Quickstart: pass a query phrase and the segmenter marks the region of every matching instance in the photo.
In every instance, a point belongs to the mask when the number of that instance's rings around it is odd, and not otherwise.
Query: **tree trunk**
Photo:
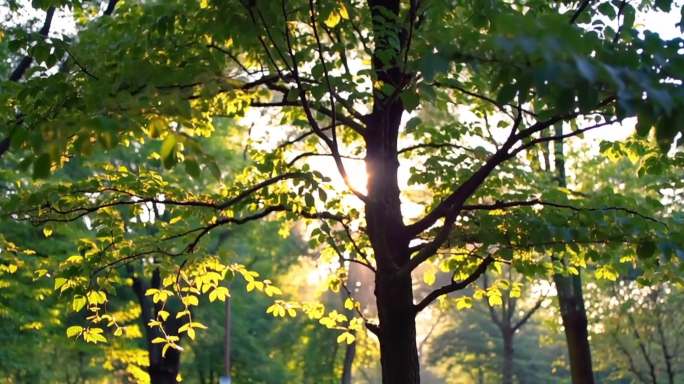
[[[150,376],[150,384],[176,384],[180,366],[180,352],[170,347],[166,352],[163,358],[161,353],[163,344],[154,344],[151,342],[155,337],[163,337],[157,329],[153,329],[147,326],[148,320],[156,318],[157,309],[148,296],[145,296],[148,287],[142,279],[138,277],[133,277],[133,289],[138,299],[141,309],[141,318],[146,334],[149,362],[148,372]],[[167,321],[166,326],[167,332],[176,335],[179,324],[175,317],[175,313],[172,312]],[[158,269],[153,272],[150,287],[159,288],[160,284],[160,274]]]
[[[419,383],[419,366],[416,339],[411,273],[400,273],[401,268],[406,266],[409,261],[408,241],[404,233],[404,227],[401,215],[397,171],[399,164],[396,152],[398,128],[403,110],[400,103],[395,102],[373,112],[369,117],[369,131],[367,135],[367,150],[366,165],[369,176],[368,187],[368,200],[366,204],[366,218],[369,238],[373,247],[377,263],[375,292],[379,318],[379,333],[383,384],[412,384]]]
[[[227,380],[227,384],[231,382],[231,340],[232,318],[232,300],[228,297],[225,302],[224,334],[224,376]]]
[[[380,325],[380,349],[383,384],[416,384],[420,382],[415,325],[412,300],[411,282],[410,277],[388,282],[378,281],[376,288]]]
[[[570,364],[572,383],[577,384],[593,384],[594,382],[591,358],[591,353],[588,338],[587,323],[588,325],[584,303],[582,296],[581,281],[578,276],[569,276],[555,275],[554,278],[558,294],[558,298],[566,339]]]
[[[559,305],[567,343],[571,374],[572,384],[594,384],[590,347],[587,328],[588,324],[582,291],[582,284],[580,275],[570,276],[555,274],[554,279],[558,296]],[[555,165],[558,184],[562,187],[566,187],[564,152],[562,139],[555,142]],[[556,124],[554,134],[561,137],[563,133],[562,124]]]
[[[341,380],[341,384],[352,384],[352,369],[356,351],[356,341],[351,344],[347,345],[344,358],[342,376]]]
[[[513,384],[513,356],[514,358],[513,340],[514,334],[512,330],[505,330],[502,332],[503,340],[503,350],[502,377],[502,384]]]
[[[386,94],[380,89],[374,89],[372,112],[366,116],[367,129],[364,135],[366,143],[366,156],[365,160],[368,177],[368,183],[365,214],[368,235],[376,260],[375,293],[379,320],[378,335],[380,342],[382,384],[419,384],[420,374],[416,335],[411,272],[406,270],[410,259],[409,241],[402,218],[398,174],[399,163],[397,150],[399,129],[404,108],[400,96]],[[399,17],[400,0],[368,0],[373,23],[375,50],[372,59],[373,69],[379,82],[401,90],[407,78],[401,68],[401,53],[406,41],[404,31],[387,29],[383,20],[388,20],[387,13]],[[387,59],[387,51],[392,51],[391,58]],[[400,42],[398,48],[393,42]]]
[[[346,347],[343,363],[342,370],[341,384],[351,384],[352,382],[353,365],[356,353],[356,349],[357,341],[355,341]],[[355,264],[350,263],[347,275],[347,286],[353,288],[340,296],[343,303],[348,298],[358,301],[358,297],[354,293],[358,290],[355,288],[357,280],[356,275],[359,271],[355,268]],[[349,318],[353,318],[356,312],[352,309],[346,309],[344,313]],[[358,336],[357,331],[354,336]]]
[[[151,384],[174,384],[178,383],[176,379],[179,371],[180,353],[175,350],[170,348],[166,353],[165,357],[161,359],[161,354],[159,351],[159,357],[148,369]]]

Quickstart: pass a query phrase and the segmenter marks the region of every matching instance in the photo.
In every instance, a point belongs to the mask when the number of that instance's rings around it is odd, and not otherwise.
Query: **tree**
[[[543,261],[547,250],[559,254],[580,247],[585,251],[612,243],[661,244],[666,266],[676,265],[682,239],[680,230],[662,225],[670,211],[638,207],[638,200],[619,200],[612,191],[586,198],[536,180],[522,155],[539,144],[567,139],[638,117],[637,133],[645,138],[654,126],[657,142],[666,150],[682,126],[680,39],[664,40],[654,33],[637,31],[634,21],[639,10],[671,9],[671,1],[645,1],[637,8],[626,2],[475,1],[185,1],[120,5],[112,17],[98,17],[83,25],[73,39],[14,33],[14,50],[29,53],[39,65],[25,82],[7,85],[0,110],[13,151],[3,153],[42,180],[77,155],[160,138],[159,149],[150,155],[170,170],[163,173],[144,167],[92,166],[89,176],[80,182],[39,181],[29,190],[12,190],[2,210],[11,218],[48,226],[89,217],[97,234],[95,255],[78,275],[61,276],[68,288],[87,290],[89,280],[103,293],[115,284],[124,263],[155,254],[174,295],[217,294],[219,279],[233,273],[272,295],[276,290],[241,266],[220,264],[207,253],[205,239],[220,226],[242,224],[272,216],[317,221],[312,242],[326,244],[342,264],[354,262],[374,271],[378,320],[364,323],[379,339],[383,383],[419,383],[415,316],[437,299],[472,284],[493,262],[508,261],[525,275],[564,266]],[[223,172],[203,149],[220,120],[235,118],[255,109],[266,109],[258,124],[267,127],[260,140],[252,137],[245,151],[250,163],[241,171]],[[268,312],[284,317],[300,310],[334,328],[344,328],[339,340],[350,343],[361,320],[331,312],[322,317],[314,304],[276,301]],[[418,266],[442,260],[453,272],[453,281],[415,300],[412,273]],[[152,236],[128,231],[132,215],[147,204],[165,204],[172,219]],[[199,179],[208,171],[217,179],[215,186],[189,190],[180,188],[180,161],[189,175]],[[368,178],[365,190],[353,183],[349,162],[361,154]],[[414,202],[400,178],[401,163],[412,167],[410,185],[423,192]],[[336,170],[316,168],[306,157],[331,158]],[[401,208],[410,201],[421,207],[423,214],[409,214]],[[440,256],[443,248],[463,250],[457,259]],[[166,349],[178,347],[172,334],[160,341]],[[590,260],[611,270],[610,259]],[[340,177],[346,189],[336,188],[331,177]],[[550,130],[561,123],[569,128],[558,133]],[[49,71],[60,62],[62,71]],[[87,327],[78,335],[91,336]]]
[[[572,381],[576,383],[582,382],[590,384],[594,382],[590,343],[589,345],[588,323],[583,294],[581,277],[579,272],[571,276],[556,272],[553,277],[557,293],[558,302],[568,349]],[[561,139],[555,142],[554,151],[555,175],[560,187],[567,188],[565,157],[563,140]],[[554,134],[562,136],[563,130],[560,124],[555,127]],[[563,258],[561,262],[567,265],[567,260]]]
[[[454,319],[445,322],[431,344],[429,357],[432,362],[448,368],[445,376],[452,376],[454,372],[460,369],[470,373],[474,382],[531,383],[557,380],[559,376],[552,376],[552,361],[549,357],[554,356],[554,349],[540,347],[541,323],[533,318],[542,307],[543,302],[549,300],[547,293],[537,287],[538,292],[533,295],[531,288],[536,284],[531,281],[526,282],[520,276],[516,276],[509,266],[498,271],[498,275],[506,277],[506,283],[490,284],[491,278],[497,276],[496,272],[484,274],[479,282],[484,289],[493,288],[500,290],[501,295],[479,296],[480,300],[471,300],[468,293],[455,299],[458,312],[453,311],[449,313]]]
[[[595,307],[592,311],[600,326],[592,337],[597,345],[600,356],[610,374],[608,378],[616,381],[629,378],[631,382],[644,383],[676,383],[681,373],[680,369],[682,357],[679,350],[682,338],[682,322],[671,309],[681,304],[681,289],[671,287],[666,284],[648,287],[640,286],[637,282],[624,280],[608,285],[595,285],[592,291],[592,298],[602,299],[606,306],[602,308]]]
[[[530,319],[541,306],[546,297],[543,293],[531,307],[521,310],[516,308],[521,288],[522,282],[517,279],[512,278],[512,271],[508,267],[508,275],[509,289],[502,301],[500,313],[492,306],[498,302],[495,300],[488,300],[487,305],[491,320],[500,330],[503,343],[503,348],[501,370],[502,383],[507,384],[513,384],[514,368],[514,338],[516,334]],[[484,273],[485,287],[487,287],[487,275]],[[517,310],[520,312],[519,316],[515,316]],[[518,377],[520,381],[519,373]]]

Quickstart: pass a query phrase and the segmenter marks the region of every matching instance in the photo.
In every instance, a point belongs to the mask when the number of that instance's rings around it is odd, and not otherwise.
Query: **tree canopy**
[[[225,301],[232,293],[223,280],[236,280],[271,301],[265,312],[277,317],[305,316],[337,332],[337,342],[351,345],[365,329],[378,337],[383,383],[419,383],[420,377],[415,317],[435,302],[464,308],[483,298],[495,307],[516,284],[501,273],[485,287],[476,282],[489,269],[501,272],[504,264],[526,277],[574,276],[589,268],[597,279],[614,280],[629,274],[642,284],[681,283],[684,237],[680,207],[684,105],[682,39],[662,37],[641,21],[647,12],[673,12],[673,1],[337,0],[202,0],[81,2],[43,0],[32,3],[46,14],[39,29],[6,28],[2,48],[10,63],[0,96],[3,223],[12,228],[0,236],[2,273],[14,275],[13,284],[28,279],[49,283],[75,314],[65,334],[96,344],[124,335],[124,319],[116,317],[116,299],[123,287],[151,283],[138,293],[152,344],[158,344],[162,356],[183,350],[180,337],[192,339],[206,326],[193,318],[200,300]],[[277,221],[284,235],[297,230],[335,271],[328,278],[330,290],[347,294],[347,313],[318,301],[292,298],[268,276],[257,271],[241,257],[220,256],[215,245],[223,231],[257,221]],[[374,311],[363,311],[346,284],[350,263],[373,273]],[[67,12],[76,24],[73,32],[49,33],[56,13]],[[28,226],[40,227],[42,240],[12,233]],[[621,131],[626,139],[603,143],[600,136]],[[15,13],[21,4],[9,0],[7,10]],[[422,280],[429,289],[416,291],[413,282]],[[471,287],[469,296],[447,295]],[[438,272],[450,277],[437,285]]]

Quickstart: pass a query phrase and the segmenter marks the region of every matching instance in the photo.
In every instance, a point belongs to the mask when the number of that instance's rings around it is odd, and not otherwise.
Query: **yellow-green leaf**
[[[79,312],[86,304],[86,299],[83,295],[78,295],[73,298],[72,303],[72,308],[75,312]]]
[[[177,141],[176,136],[172,134],[169,134],[162,143],[160,151],[160,158],[165,159],[170,156],[175,149]]]
[[[220,287],[216,287],[209,295],[209,298],[210,302],[214,302],[217,299],[221,301],[225,301],[227,297],[230,297],[229,291],[226,287],[218,286]]]
[[[352,310],[354,307],[354,301],[350,298],[346,298],[344,305],[345,309]]]
[[[456,299],[456,306],[457,310],[462,310],[467,309],[472,307],[472,298],[468,297],[463,296],[465,297],[460,297]]]
[[[269,285],[265,287],[264,292],[267,296],[271,297],[275,295],[279,295],[283,293],[282,292],[278,287],[271,285]]]
[[[435,271],[431,268],[430,268],[423,273],[423,281],[428,285],[433,285],[436,281],[436,275]]]
[[[67,337],[73,337],[78,335],[82,333],[83,329],[81,326],[72,326],[67,328],[66,333]]]
[[[342,19],[348,20],[349,18],[349,14],[347,9],[345,5],[344,4],[340,4],[339,13]]]
[[[340,13],[336,10],[333,10],[324,22],[327,27],[332,28],[333,28],[340,23],[341,17]]]
[[[170,315],[168,311],[162,310],[161,309],[158,313],[158,314],[162,319],[162,321],[166,321],[169,316]]]
[[[56,290],[62,287],[66,284],[67,280],[68,279],[62,278],[56,278],[55,280],[54,289]]]
[[[489,296],[488,297],[488,301],[489,305],[494,306],[498,306],[503,305],[502,295],[491,295]]]
[[[192,295],[188,295],[183,297],[182,301],[184,305],[189,306],[193,305],[196,306],[199,304],[199,301],[197,297]]]
[[[191,322],[190,325],[192,328],[209,329],[204,324],[197,322]]]
[[[355,336],[351,333],[347,331],[345,331],[337,337],[337,342],[339,343],[343,343],[352,344],[355,340]]]

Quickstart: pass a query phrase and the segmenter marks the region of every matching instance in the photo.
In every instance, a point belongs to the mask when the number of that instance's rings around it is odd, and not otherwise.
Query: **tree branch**
[[[103,12],[103,16],[108,16],[112,15],[119,0],[110,0],[106,8]]]
[[[599,123],[567,133],[567,134],[551,136],[545,136],[537,138],[526,143],[516,148],[511,151],[510,156],[513,157],[522,151],[531,147],[537,144],[542,143],[553,141],[562,140],[562,139],[577,136],[585,132],[610,125],[620,121],[616,119],[614,119]]]
[[[583,0],[582,2],[577,9],[573,14],[570,20],[570,24],[574,24],[581,14],[588,6],[591,2],[593,0]]]
[[[480,204],[464,205],[461,210],[488,210],[505,209],[515,207],[533,206],[538,205],[569,209],[578,212],[590,212],[613,211],[619,211],[633,215],[645,220],[647,220],[667,227],[667,224],[655,218],[642,214],[637,211],[628,208],[612,206],[597,208],[591,208],[579,207],[566,204],[544,201],[537,199],[531,199],[533,200],[515,201],[511,201],[505,202],[499,201],[493,204]]]
[[[8,80],[12,82],[19,82],[33,62],[33,58],[27,54],[20,61],[17,66],[10,75]],[[38,33],[40,35],[45,38],[48,36],[55,10],[55,6],[50,6],[46,12],[45,18],[42,26]],[[9,135],[0,141],[0,158],[9,150],[11,142],[12,132]]]
[[[504,106],[517,107],[511,104],[501,104],[492,98],[487,96],[483,95],[470,91],[459,85],[455,84],[455,80],[447,79],[451,81],[448,83],[435,81],[431,84],[437,87],[441,87],[455,90],[474,98],[479,99],[495,106],[500,110],[505,113],[506,113]],[[525,109],[521,109],[524,113],[533,116],[537,117],[537,114],[531,111]]]
[[[254,214],[238,218],[223,218],[215,221],[215,222],[204,227],[191,243],[186,248],[186,252],[192,253],[195,249],[200,240],[212,230],[217,227],[227,224],[242,224],[260,219],[274,212],[284,211],[287,209],[283,206],[279,205],[277,206],[270,206],[265,208],[261,211]]]
[[[291,166],[298,161],[304,158],[311,157],[334,157],[334,155],[327,153],[307,152],[303,152],[296,156],[286,164],[289,166]],[[361,161],[365,160],[362,158],[354,157],[350,156],[340,155],[339,157],[344,159]]]
[[[367,197],[357,190],[352,186],[341,159],[339,157],[339,149],[336,144],[335,140],[332,140],[325,135],[321,129],[317,121],[313,115],[304,86],[300,77],[297,60],[293,48],[289,30],[287,24],[285,34],[288,53],[293,63],[292,72],[297,88],[298,95],[306,117],[309,124],[314,131],[329,148],[331,152],[335,157],[335,162],[339,172],[351,192],[364,202],[367,201]],[[310,17],[315,28],[316,20],[312,10],[310,10],[311,14]],[[334,122],[336,118],[336,112],[330,111],[333,118],[333,133],[334,131]],[[282,4],[283,14],[286,15],[285,4],[283,0]]]
[[[437,149],[444,148],[451,148],[458,149],[470,152],[474,151],[472,149],[461,145],[450,143],[420,143],[418,144],[412,145],[401,149],[397,151],[397,154],[400,154],[413,151],[418,149],[427,148]]]
[[[625,356],[628,362],[629,369],[641,382],[645,384],[650,384],[644,377],[642,372],[638,370],[635,364],[634,359],[628,350],[623,344],[615,333],[610,333],[615,342],[618,350]]]
[[[525,314],[518,322],[513,325],[512,329],[514,332],[524,325],[530,318],[541,306],[543,302],[546,298],[546,296],[542,296],[544,297],[539,298],[533,307],[528,311]]]
[[[580,116],[580,112],[574,112],[555,116],[549,119],[538,122],[523,130],[517,130],[522,121],[522,112],[518,109],[518,114],[506,142],[472,175],[453,192],[420,220],[406,227],[407,235],[413,238],[436,223],[440,218],[444,218],[444,223],[432,242],[422,248],[400,273],[409,272],[433,255],[447,239],[455,220],[458,216],[465,202],[480,186],[497,166],[515,155],[520,149],[509,152],[517,142],[522,140],[557,123]],[[609,97],[597,105],[595,109],[602,107],[613,101],[615,97]]]
[[[494,258],[490,254],[482,260],[482,261],[475,270],[466,279],[457,282],[453,281],[449,284],[441,287],[431,292],[417,304],[414,307],[414,314],[418,313],[439,297],[452,292],[463,289],[478,279],[486,270],[489,265],[494,262]]]
[[[33,62],[33,58],[29,55],[25,55],[20,61],[18,65],[10,75],[9,80],[13,82],[18,82],[23,76]],[[54,6],[50,6],[46,12],[45,18],[43,24],[41,28],[38,32],[38,34],[45,38],[47,37],[50,29],[52,20],[56,9]]]
[[[259,190],[283,180],[291,179],[304,178],[308,176],[306,173],[298,172],[292,172],[290,173],[285,173],[271,178],[258,183],[251,187],[243,191],[236,196],[216,206],[217,209],[224,209],[229,207],[243,200],[248,197],[252,194]]]

